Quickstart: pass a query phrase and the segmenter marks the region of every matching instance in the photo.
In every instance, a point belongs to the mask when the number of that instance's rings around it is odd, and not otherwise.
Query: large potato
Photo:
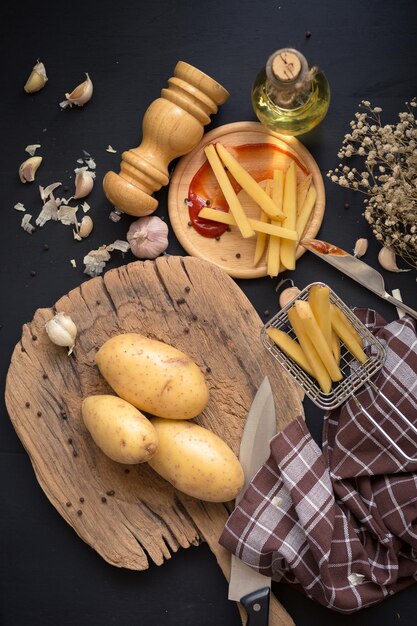
[[[172,419],[189,419],[198,415],[208,403],[208,388],[203,373],[189,356],[170,345],[133,333],[115,335],[103,344],[96,355],[96,362],[102,375],[119,396],[141,410],[156,416]]]
[[[154,418],[152,422],[156,430],[159,442],[158,449],[154,456],[150,459],[149,464],[154,470],[179,490],[198,499],[215,502],[224,502],[233,500],[243,487],[244,481],[244,475],[243,470],[236,456],[226,443],[212,432],[194,423],[180,420],[167,420],[160,418]]]
[[[158,443],[157,435],[152,423],[133,406],[119,397],[110,395],[95,395],[86,397],[82,404],[82,414],[83,420],[95,443],[109,458],[120,463],[129,464],[141,463],[149,460],[156,451]]]

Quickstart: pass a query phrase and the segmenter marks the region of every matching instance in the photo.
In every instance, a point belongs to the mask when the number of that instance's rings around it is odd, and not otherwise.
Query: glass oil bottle
[[[325,75],[315,66],[310,68],[306,59],[299,51],[291,48],[283,48],[273,53],[267,61],[266,65],[257,76],[252,87],[251,99],[254,110],[261,123],[267,127],[281,134],[296,136],[307,132],[320,123],[326,115],[330,102],[330,87]]]

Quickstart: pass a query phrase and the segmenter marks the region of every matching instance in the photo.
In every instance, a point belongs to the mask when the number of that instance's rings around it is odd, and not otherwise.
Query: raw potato
[[[195,362],[186,354],[172,346],[136,333],[127,333],[114,336],[103,344],[96,355],[96,363],[102,375],[119,396],[139,409],[156,416],[172,419],[191,419],[203,411],[208,402],[209,394],[208,387],[202,372]]]
[[[116,396],[108,395],[87,396],[82,403],[82,415],[84,423],[96,444],[106,456],[117,462],[127,464],[135,464],[148,461],[156,451],[158,444],[157,434],[151,422],[136,408],[124,400]]]
[[[226,443],[212,432],[194,423],[180,420],[167,420],[155,417],[152,422],[156,430],[159,442],[158,449],[156,453],[148,463],[152,468],[176,488],[186,494],[202,500],[214,502],[226,502],[234,499],[241,490],[244,484],[244,475],[243,470],[236,456]]]
[[[307,373],[313,377],[313,371],[301,346],[286,333],[274,327],[269,327],[266,331],[266,333],[271,340],[289,357],[294,361]]]

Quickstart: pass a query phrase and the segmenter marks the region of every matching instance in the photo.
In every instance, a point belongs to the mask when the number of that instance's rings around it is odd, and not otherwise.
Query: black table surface
[[[89,279],[83,272],[82,258],[87,251],[124,236],[133,218],[125,216],[117,225],[108,219],[111,208],[102,191],[101,178],[108,169],[117,170],[121,151],[140,143],[142,117],[149,104],[158,97],[178,60],[186,60],[218,80],[232,94],[206,129],[230,122],[256,119],[249,100],[252,81],[272,51],[288,45],[297,48],[324,71],[331,85],[332,103],[324,123],[301,138],[324,173],[338,165],[337,151],[362,98],[383,109],[383,121],[392,124],[416,91],[416,0],[321,1],[293,0],[217,0],[201,3],[184,0],[69,2],[26,2],[5,4],[1,18],[2,91],[0,272],[1,280],[1,378],[3,387],[13,347],[20,338],[22,324],[32,319],[36,308],[50,306],[62,295]],[[227,600],[227,583],[207,545],[177,551],[165,565],[138,572],[111,567],[74,533],[49,502],[37,482],[30,460],[15,432],[3,402],[0,417],[0,473],[3,491],[0,500],[0,621],[3,626],[136,625],[151,626],[240,625],[236,604]],[[39,206],[37,186],[60,180],[71,189],[74,168],[85,149],[97,162],[97,183],[88,200],[96,227],[88,241],[74,242],[69,228],[50,222],[30,236],[20,228],[21,215],[12,207],[21,201],[36,218]],[[414,624],[417,589],[414,585],[372,608],[353,615],[341,615],[319,606],[288,586],[274,583],[273,590],[299,626],[320,624],[358,626]],[[351,251],[358,237],[370,238],[366,262],[378,268],[377,255],[379,248],[363,216],[363,196],[341,189],[325,178],[327,201],[320,236]],[[388,320],[396,319],[396,309],[307,253],[290,276],[300,288],[317,279],[329,284],[349,306],[374,307]],[[263,319],[277,310],[277,279],[265,278],[237,282]],[[25,146],[39,142],[44,161],[33,185],[21,185],[16,171],[26,157]],[[83,109],[60,110],[64,95],[83,80],[88,71],[94,83],[94,97]],[[416,270],[399,274],[382,271],[388,290],[399,287],[404,300],[417,309]],[[22,88],[37,58],[44,61],[50,82],[36,95],[25,94]],[[306,420],[315,439],[320,443],[322,412],[305,401]],[[157,193],[160,204],[157,214],[167,216],[167,188]],[[106,269],[135,260],[129,252],[124,258],[117,252]],[[171,230],[168,253],[185,254]],[[118,154],[105,152],[110,143]],[[77,263],[75,270],[69,262],[73,257]]]

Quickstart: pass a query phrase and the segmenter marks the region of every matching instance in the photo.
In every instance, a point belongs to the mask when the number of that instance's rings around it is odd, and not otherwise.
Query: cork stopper
[[[271,69],[274,77],[283,83],[290,83],[296,81],[300,75],[302,67],[301,61],[298,55],[294,51],[285,49],[278,52],[278,53],[273,59],[271,63]]]

